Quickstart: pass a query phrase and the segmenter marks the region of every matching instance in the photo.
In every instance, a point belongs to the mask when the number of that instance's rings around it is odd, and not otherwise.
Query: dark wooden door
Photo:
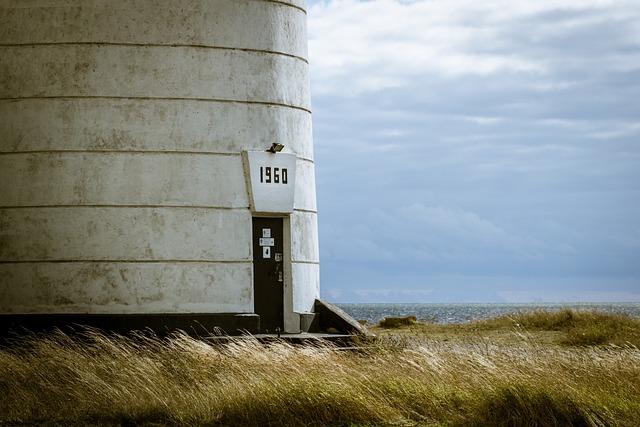
[[[275,333],[277,328],[283,331],[283,286],[284,282],[283,259],[283,218],[269,218],[253,217],[253,224],[254,294],[254,312],[260,316],[260,330],[264,333]]]

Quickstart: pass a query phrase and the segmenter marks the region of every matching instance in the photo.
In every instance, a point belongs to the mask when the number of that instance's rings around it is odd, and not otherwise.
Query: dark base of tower
[[[107,332],[126,334],[133,331],[152,331],[159,335],[165,335],[180,330],[192,336],[197,337],[215,335],[228,335],[255,334],[260,332],[260,320],[258,315],[250,313],[239,313],[171,314],[164,313],[160,314],[8,314],[0,315],[0,337],[8,337],[14,335],[21,335],[27,332],[39,333],[59,329],[65,332],[78,332],[87,327],[94,328]]]
[[[260,315],[253,313],[167,313],[145,314],[92,314],[70,313],[51,313],[49,314],[0,314],[0,339],[24,334],[48,332],[58,329],[66,333],[81,332],[87,328],[94,328],[107,333],[127,334],[134,331],[151,331],[157,335],[164,336],[181,330],[193,337],[256,335],[261,333]],[[369,331],[338,307],[323,300],[315,300],[314,313],[300,313],[300,333],[322,333],[367,336]],[[274,330],[269,332],[278,336],[282,331]]]

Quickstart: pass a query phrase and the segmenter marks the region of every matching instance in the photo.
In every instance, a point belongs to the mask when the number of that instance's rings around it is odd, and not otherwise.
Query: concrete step
[[[308,332],[302,333],[261,334],[248,334],[236,336],[221,335],[217,336],[214,335],[201,337],[201,339],[211,343],[225,343],[233,341],[249,339],[254,339],[260,342],[274,342],[279,340],[295,344],[309,344],[327,342],[335,343],[339,345],[348,345],[352,347],[355,335],[345,334],[314,333]]]

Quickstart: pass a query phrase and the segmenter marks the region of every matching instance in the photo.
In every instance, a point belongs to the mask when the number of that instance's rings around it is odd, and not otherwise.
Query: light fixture
[[[284,146],[283,144],[277,143],[273,143],[271,147],[265,151],[275,153],[281,152],[283,150]]]

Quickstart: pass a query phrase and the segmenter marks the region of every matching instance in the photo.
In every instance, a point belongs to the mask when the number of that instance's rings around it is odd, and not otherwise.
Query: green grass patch
[[[378,326],[384,328],[399,328],[405,326],[414,326],[417,322],[417,318],[414,316],[408,316],[404,317],[391,317],[385,318],[379,321]]]
[[[557,311],[540,310],[510,314],[486,321],[476,322],[478,326],[487,329],[495,329],[506,326],[535,331],[558,331],[564,334],[562,342],[567,345],[629,345],[640,347],[640,321],[623,315],[608,314],[594,311],[564,309]]]

